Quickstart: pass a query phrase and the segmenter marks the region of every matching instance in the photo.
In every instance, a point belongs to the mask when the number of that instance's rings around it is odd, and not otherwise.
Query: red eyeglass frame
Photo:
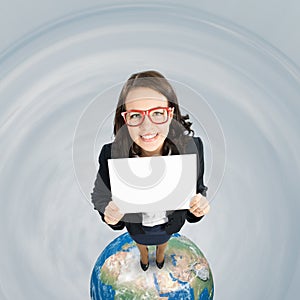
[[[162,124],[166,123],[169,119],[170,115],[171,110],[172,112],[173,107],[156,107],[146,110],[130,110],[122,112],[121,113],[122,117],[123,116],[124,121],[127,126],[133,127],[140,126],[143,122],[145,118],[145,115],[147,115],[150,121],[155,124]],[[166,121],[161,123],[157,123],[153,122],[150,116],[149,115],[150,112],[157,109],[166,109],[167,111],[168,112]],[[129,125],[126,121],[126,117],[127,113],[131,113],[129,112],[137,112],[142,114],[142,119],[140,123],[136,125]]]

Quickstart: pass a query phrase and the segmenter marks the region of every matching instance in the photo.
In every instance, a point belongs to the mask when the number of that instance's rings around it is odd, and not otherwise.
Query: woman
[[[92,195],[92,201],[96,210],[100,213],[102,220],[115,230],[120,230],[126,227],[130,235],[136,243],[140,253],[140,266],[145,271],[149,268],[148,245],[156,245],[156,264],[158,268],[162,268],[164,264],[164,254],[168,241],[172,234],[179,231],[186,220],[192,223],[200,221],[203,216],[209,212],[210,206],[205,197],[207,188],[203,183],[204,164],[203,157],[203,145],[200,138],[193,137],[194,132],[191,128],[192,123],[188,121],[188,115],[184,116],[181,115],[176,95],[173,89],[165,77],[158,72],[153,70],[132,74],[123,87],[118,102],[114,120],[114,131],[115,139],[113,143],[106,144],[102,147],[99,158],[100,165]],[[116,204],[111,198],[110,185],[107,160],[111,158],[138,157],[147,157],[157,155],[177,155],[189,153],[197,153],[197,193],[191,200],[189,209],[170,211],[158,211],[151,213],[129,214],[123,215]]]

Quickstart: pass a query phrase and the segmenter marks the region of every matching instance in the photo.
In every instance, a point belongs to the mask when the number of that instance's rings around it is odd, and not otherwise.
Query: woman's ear
[[[170,114],[170,119],[172,119],[174,115],[174,109],[176,108],[172,107]]]

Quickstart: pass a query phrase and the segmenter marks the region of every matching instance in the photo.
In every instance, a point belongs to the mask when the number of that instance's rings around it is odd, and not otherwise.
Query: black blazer
[[[111,153],[112,143],[104,145],[101,150],[98,161],[100,166],[94,185],[93,191],[91,194],[92,203],[94,204],[94,209],[98,211],[104,223],[104,214],[105,208],[111,200],[111,191],[108,166],[108,162],[107,160],[111,158]],[[192,137],[191,142],[187,147],[186,154],[191,154],[193,153],[197,154],[197,193],[200,193],[204,196],[206,196],[207,187],[203,183],[204,166],[203,151],[203,143],[199,137]],[[167,211],[168,222],[165,227],[166,232],[170,234],[177,232],[181,229],[186,220],[191,223],[200,221],[204,216],[197,217],[191,213],[188,209],[183,209],[184,210]],[[137,213],[135,214],[125,214],[124,216],[117,224],[113,225],[108,224],[113,230],[120,230],[126,227],[129,233],[132,235],[144,232],[142,228],[142,213]],[[127,222],[126,219],[131,220],[131,222]]]

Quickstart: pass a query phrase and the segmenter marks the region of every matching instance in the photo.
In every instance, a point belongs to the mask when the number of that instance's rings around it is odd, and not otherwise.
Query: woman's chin
[[[150,155],[154,155],[161,154],[159,153],[163,145],[163,141],[147,142],[143,142],[145,141],[140,140],[138,144],[144,151]]]

